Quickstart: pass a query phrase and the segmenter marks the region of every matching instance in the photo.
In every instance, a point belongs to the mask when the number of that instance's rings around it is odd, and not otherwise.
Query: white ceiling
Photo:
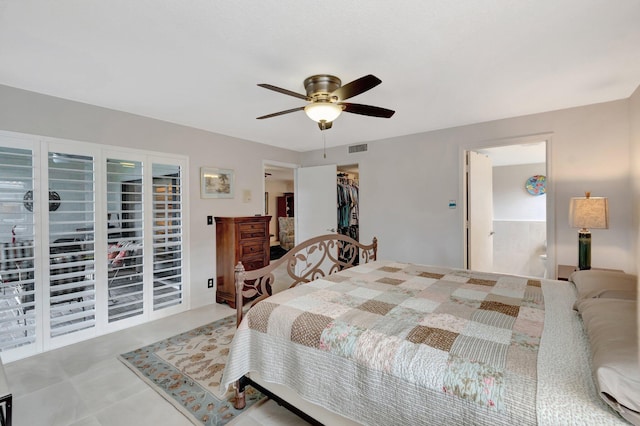
[[[169,1],[147,0],[0,0],[0,84],[16,87],[186,125],[236,137],[302,151],[322,148],[323,133],[329,147],[625,98],[640,85],[640,0],[405,0],[398,2],[379,0],[322,1],[294,0],[231,1],[211,0]],[[397,110],[390,120],[345,113],[334,122],[333,129],[323,132],[301,112],[260,121],[254,117],[304,105],[302,100],[257,87],[256,83],[268,83],[304,94],[305,77],[322,73],[335,74],[346,83],[369,73],[378,76],[384,83],[350,101]]]

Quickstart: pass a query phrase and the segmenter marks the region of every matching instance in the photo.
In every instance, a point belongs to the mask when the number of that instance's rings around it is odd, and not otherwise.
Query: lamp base
[[[586,230],[580,230],[578,236],[578,241],[579,255],[578,268],[581,270],[587,270],[591,269],[591,233]]]

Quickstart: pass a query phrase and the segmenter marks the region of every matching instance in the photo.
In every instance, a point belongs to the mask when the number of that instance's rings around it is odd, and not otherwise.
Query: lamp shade
[[[340,105],[330,102],[314,102],[307,105],[304,109],[307,116],[314,121],[319,122],[331,122],[337,118],[341,113],[343,109]]]
[[[569,214],[570,227],[586,229],[608,229],[608,199],[605,197],[588,197],[577,197],[571,198]]]

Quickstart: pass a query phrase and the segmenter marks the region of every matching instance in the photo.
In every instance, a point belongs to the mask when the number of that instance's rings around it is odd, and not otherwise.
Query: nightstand
[[[557,265],[557,280],[565,281],[569,281],[569,277],[573,272],[578,270],[578,267],[574,265]],[[613,271],[616,272],[625,272],[617,269],[597,268],[590,268],[593,270]]]

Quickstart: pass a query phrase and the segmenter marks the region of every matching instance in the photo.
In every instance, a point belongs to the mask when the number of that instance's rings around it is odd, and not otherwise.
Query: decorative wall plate
[[[526,189],[529,194],[536,196],[542,195],[546,193],[546,176],[542,175],[535,175],[527,179],[525,186]]]
[[[60,206],[60,196],[57,192],[53,191],[49,191],[49,211],[56,211]],[[24,203],[23,203],[26,209],[31,212],[33,211],[33,191],[29,189],[25,194],[23,198]]]

